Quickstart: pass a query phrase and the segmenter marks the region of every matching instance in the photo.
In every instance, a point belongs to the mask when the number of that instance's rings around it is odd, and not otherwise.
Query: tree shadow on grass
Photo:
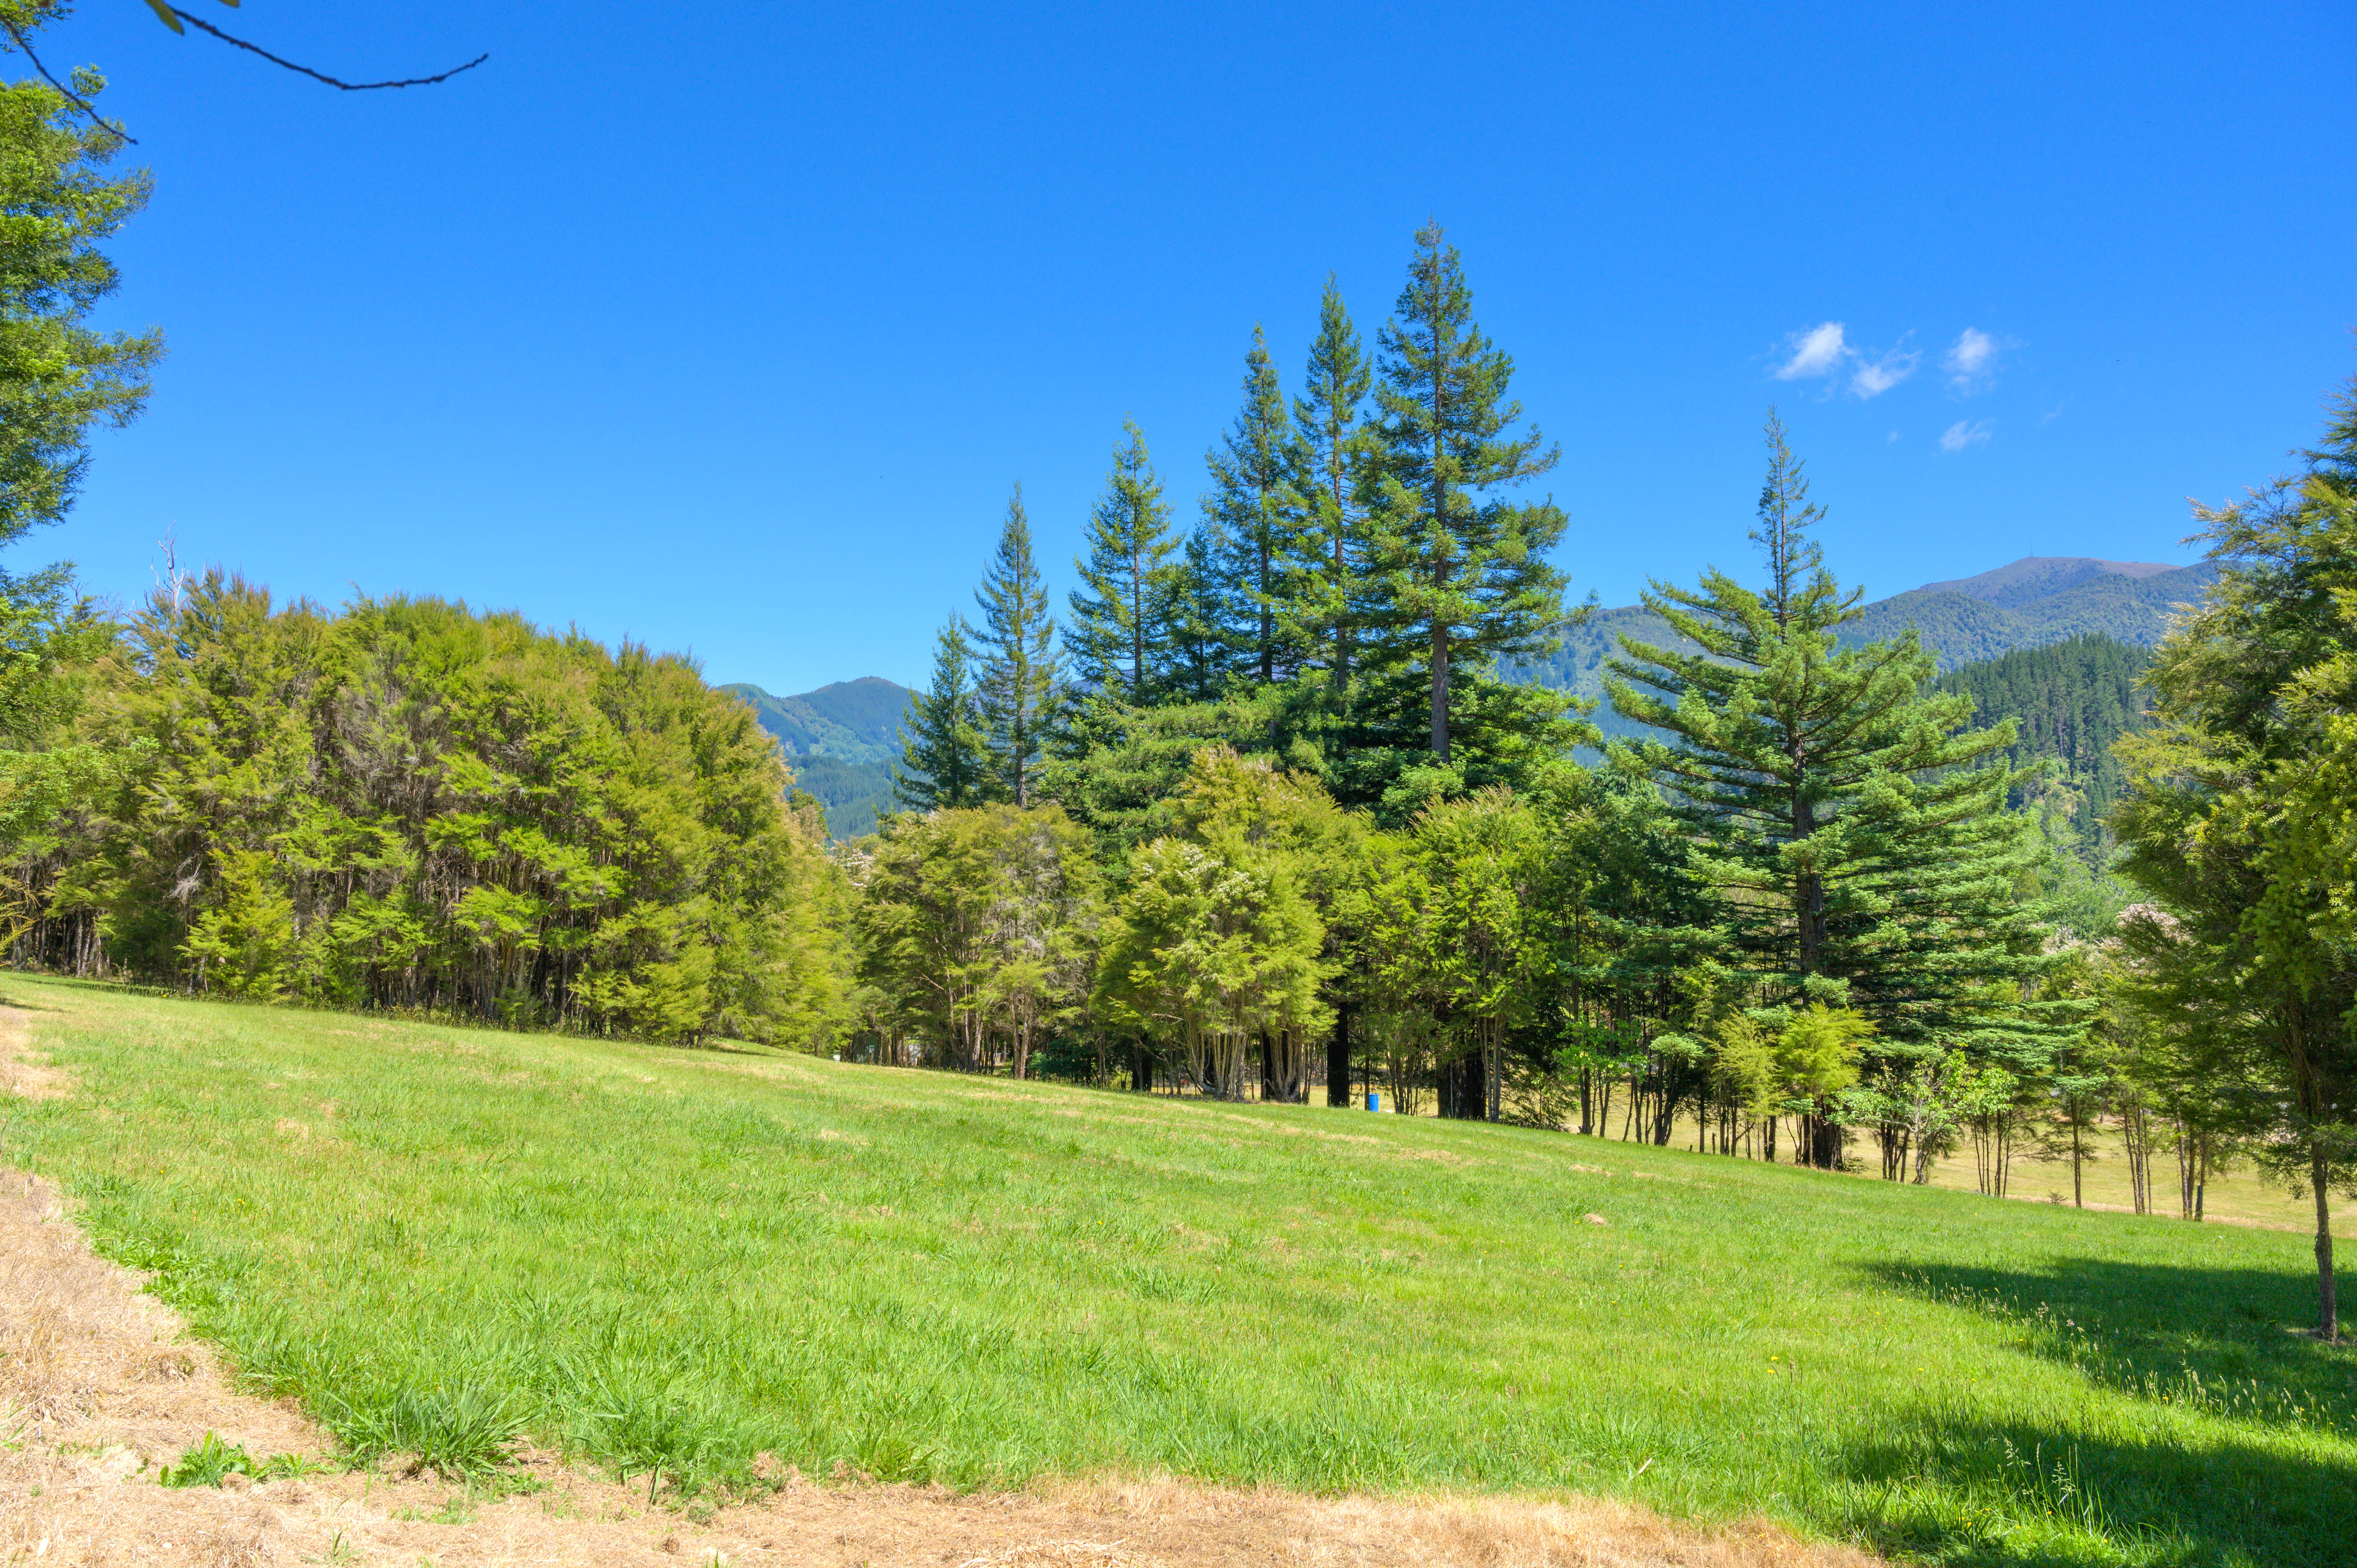
[[[2159,1564],[2230,1564],[2273,1568],[2346,1568],[2357,1539],[2357,1469],[2344,1444],[2282,1444],[2219,1436],[2208,1442],[2095,1436],[2020,1423],[1961,1421],[1924,1416],[1902,1419],[1836,1453],[1817,1509],[1822,1524],[1864,1538],[1887,1553],[1945,1563],[2003,1564],[2031,1568],[2109,1561]]]
[[[2144,1398],[2275,1424],[2335,1425],[2342,1438],[2357,1438],[2357,1343],[2324,1344],[2307,1332],[2315,1310],[2315,1277],[2294,1269],[2204,1268],[2059,1256],[2044,1270],[1946,1265],[1871,1265],[1867,1273],[1880,1283],[1999,1325],[2025,1353],[2074,1366],[2092,1381]]]
[[[1844,1451],[1834,1468],[1850,1486],[1842,1520],[1887,1548],[1949,1562],[2032,1563],[2083,1561],[2057,1538],[2040,1544],[2040,1530],[2082,1530],[2140,1547],[2128,1561],[2342,1565],[2357,1556],[2357,1346],[2327,1346],[2299,1331],[2314,1311],[2314,1278],[2296,1269],[2207,1268],[2059,1256],[2044,1268],[1874,1265],[1866,1272],[1881,1284],[1981,1319],[2020,1353],[2072,1368],[2091,1383],[2137,1401],[2150,1414],[2066,1423],[2007,1423],[1927,1410],[1901,1417]],[[2162,1407],[2218,1419],[2179,1423]]]

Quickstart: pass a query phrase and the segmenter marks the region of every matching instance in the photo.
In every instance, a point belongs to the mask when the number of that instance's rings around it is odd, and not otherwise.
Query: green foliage
[[[913,1035],[932,1044],[938,1064],[976,1070],[997,1066],[1002,1044],[1015,1076],[1025,1077],[1042,1030],[1071,1015],[1086,993],[1095,951],[1101,893],[1088,834],[1054,803],[1027,811],[1004,802],[985,807],[904,814],[887,825],[865,869],[856,915],[861,940],[861,976],[880,994],[884,1026],[897,1036]]]
[[[1297,445],[1265,334],[1256,323],[1246,359],[1243,405],[1233,424],[1206,458],[1211,484],[1203,502],[1215,589],[1220,606],[1220,634],[1232,675],[1265,685],[1295,675],[1315,639],[1320,559],[1302,499],[1294,487],[1306,457]]]
[[[1133,420],[1124,420],[1125,442],[1115,449],[1104,493],[1092,508],[1087,556],[1074,564],[1082,585],[1068,598],[1072,616],[1063,639],[1076,684],[1098,695],[1135,704],[1156,700],[1170,687],[1180,562],[1173,560],[1180,542],[1171,532],[1170,510],[1141,432]]]
[[[1818,514],[1773,415],[1768,432],[1770,464],[1756,533],[1770,572],[1758,593],[1714,569],[1695,591],[1658,585],[1646,602],[1696,653],[1625,640],[1611,688],[1619,710],[1675,737],[1632,751],[1671,793],[1673,810],[1706,846],[1700,869],[1722,892],[1733,937],[1774,1001],[1854,1002],[1896,1050],[1920,1049],[1969,1034],[1991,1048],[2037,1055],[2061,1025],[2019,1004],[2019,985],[2040,969],[2040,911],[2018,897],[2035,851],[2005,798],[2023,776],[1986,761],[2016,738],[2010,725],[1969,731],[1970,699],[1921,690],[1932,669],[1910,636],[1865,648],[1840,647],[1839,629],[1856,617],[1858,594],[1841,590],[1804,532]]]
[[[1303,395],[1293,400],[1295,456],[1298,468],[1292,489],[1301,505],[1300,542],[1316,563],[1299,612],[1310,660],[1329,671],[1338,710],[1349,712],[1354,642],[1369,607],[1367,494],[1376,447],[1364,419],[1364,405],[1373,384],[1373,370],[1331,274],[1321,295],[1319,328],[1310,349]]]
[[[1208,746],[1270,757],[1288,770],[1317,776],[1323,764],[1318,739],[1325,715],[1314,690],[1296,683],[1241,691],[1215,700],[1137,707],[1092,696],[1069,713],[1061,750],[1047,769],[1044,789],[1095,832],[1107,864],[1117,867],[1133,850],[1169,830],[1171,803],[1179,794],[1200,754]]]
[[[229,1475],[237,1474],[265,1481],[306,1473],[311,1466],[295,1454],[279,1454],[257,1462],[242,1446],[225,1443],[215,1431],[207,1431],[199,1442],[186,1448],[175,1464],[160,1469],[156,1483],[167,1488],[221,1486]]]
[[[990,797],[1012,800],[1019,808],[1034,803],[1039,773],[1046,757],[1060,693],[1060,661],[1054,646],[1055,625],[1049,613],[1048,591],[1039,567],[1018,484],[1012,494],[994,559],[976,595],[984,623],[973,632],[979,653],[977,707],[994,762]]]
[[[1301,1046],[1329,1022],[1319,990],[1329,973],[1322,956],[1327,935],[1307,890],[1315,870],[1307,862],[1340,832],[1341,817],[1320,789],[1223,748],[1207,748],[1197,756],[1175,816],[1184,836],[1157,837],[1135,855],[1125,892],[1107,929],[1097,984],[1097,1006],[1108,1021],[1179,1047],[1189,1077],[1203,1091],[1230,1099],[1245,1097],[1244,1063],[1255,1040],[1272,1056],[1264,1075],[1298,1090]]]
[[[1506,722],[1544,720],[1547,709],[1476,691],[1464,702],[1452,693],[1452,670],[1459,666],[1476,688],[1487,683],[1496,660],[1538,652],[1552,644],[1565,578],[1547,560],[1566,523],[1553,501],[1516,505],[1499,494],[1550,472],[1560,456],[1534,429],[1516,434],[1522,406],[1508,396],[1513,360],[1487,339],[1470,318],[1471,296],[1458,252],[1431,223],[1417,233],[1408,279],[1383,336],[1377,390],[1379,456],[1372,469],[1368,573],[1377,583],[1366,650],[1367,676],[1382,687],[1359,710],[1396,746],[1426,744],[1436,760],[1450,762],[1453,744]]]
[[[954,613],[939,633],[931,682],[928,692],[909,695],[901,768],[893,772],[893,790],[901,808],[921,811],[972,808],[992,797],[996,780],[983,725],[972,660],[971,628]]]
[[[707,687],[683,660],[540,632],[519,619],[430,600],[361,600],[333,616],[217,575],[164,590],[134,623],[84,721],[92,742],[126,762],[119,777],[90,795],[27,863],[54,922],[94,918],[113,960],[133,972],[246,998],[411,1009],[680,1038],[717,1033],[810,1040],[830,1034],[845,982],[840,875],[821,853],[817,822],[788,812],[789,777],[748,707]]]
[[[242,1446],[224,1444],[216,1433],[209,1430],[200,1441],[185,1450],[177,1463],[159,1471],[158,1483],[166,1487],[180,1488],[198,1486],[219,1487],[230,1473],[252,1475],[255,1466],[251,1456]]]
[[[2122,870],[2152,897],[2121,923],[2149,1008],[2190,1019],[2184,1042],[2208,1081],[2233,1087],[2254,1154],[2316,1197],[2320,1334],[2338,1332],[2327,1193],[2335,1185],[2357,1188],[2357,964],[2347,912],[2357,898],[2348,822],[2357,668],[2345,650],[2357,622],[2357,382],[2338,399],[2323,444],[2306,455],[2306,472],[2257,491],[2244,505],[2197,510],[2222,571],[2207,602],[2179,624],[2157,654],[2147,683],[2155,695],[2156,728],[2122,743],[2131,790],[2113,819],[2126,851]]]
[[[57,91],[37,81],[0,85],[0,545],[15,540],[35,525],[57,522],[70,507],[87,466],[86,434],[98,423],[125,425],[142,410],[148,393],[147,373],[164,352],[160,333],[102,333],[86,325],[91,311],[119,285],[117,270],[97,246],[145,205],[152,183],[145,170],[111,177],[102,171],[123,145],[114,133],[85,124]],[[75,76],[76,90],[89,99],[105,84],[87,69]]]
[[[1830,1006],[1820,1001],[1796,1012],[1776,1037],[1771,1055],[1777,1087],[1785,1098],[1820,1107],[1858,1080],[1859,1060],[1866,1040],[1876,1032],[1873,1024],[1857,1010]]]
[[[2058,782],[2069,786],[2068,819],[2093,853],[2105,854],[2109,845],[2101,827],[2122,794],[2126,769],[2113,748],[2117,739],[2147,727],[2139,682],[2151,658],[2148,651],[2102,634],[2089,634],[1951,670],[1932,681],[1930,690],[1970,694],[1982,725],[2015,721],[2015,739],[1997,756],[2016,773],[2027,773],[2047,760],[2053,764],[2046,779],[2032,778],[2010,793],[2009,804],[2026,807]]]

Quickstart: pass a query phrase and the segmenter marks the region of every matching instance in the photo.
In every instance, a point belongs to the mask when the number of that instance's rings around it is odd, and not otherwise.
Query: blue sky
[[[484,67],[440,88],[342,95],[156,23],[138,0],[86,0],[45,42],[51,64],[100,63],[158,191],[114,248],[126,277],[111,322],[162,325],[173,345],[145,420],[101,438],[81,507],[14,563],[70,555],[93,592],[135,598],[168,530],[185,563],[230,565],[285,594],[436,593],[699,655],[709,675],[788,692],[866,673],[920,681],[936,625],[969,596],[1017,478],[1060,590],[1123,415],[1135,414],[1189,519],[1207,447],[1233,413],[1251,327],[1265,322],[1291,387],[1330,269],[1371,339],[1399,291],[1415,227],[1434,213],[1463,251],[1482,326],[1514,356],[1527,413],[1564,447],[1551,488],[1572,519],[1560,558],[1579,595],[1628,603],[1646,578],[1740,564],[1761,467],[1759,424],[1780,403],[1810,465],[1831,564],[1878,596],[2040,553],[2185,561],[2186,496],[2222,499],[2278,469],[2357,362],[2357,35],[2345,6],[1527,6],[869,7],[248,3],[222,24],[331,72],[403,76],[491,51]]]

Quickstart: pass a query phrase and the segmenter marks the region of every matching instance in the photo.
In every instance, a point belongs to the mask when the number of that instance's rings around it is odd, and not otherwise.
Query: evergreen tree
[[[1204,523],[1191,532],[1171,577],[1171,660],[1168,676],[1171,690],[1182,702],[1198,703],[1215,701],[1227,689],[1230,651],[1222,597],[1220,589],[1216,545],[1211,527]]]
[[[973,671],[971,629],[961,616],[953,613],[939,633],[931,691],[909,695],[907,727],[902,728],[903,762],[890,774],[895,795],[904,808],[920,811],[972,807],[984,803],[992,779],[990,754],[982,725]]]
[[[1226,634],[1236,671],[1265,685],[1293,675],[1305,655],[1316,575],[1291,481],[1299,467],[1278,379],[1262,329],[1256,323],[1245,361],[1244,403],[1231,430],[1207,457],[1213,487],[1204,504],[1215,544],[1218,579],[1226,598]]]
[[[1513,360],[1492,346],[1470,319],[1471,297],[1458,252],[1431,222],[1415,237],[1417,248],[1394,319],[1383,328],[1377,398],[1381,450],[1374,474],[1371,566],[1379,575],[1393,660],[1421,691],[1429,752],[1443,764],[1451,758],[1453,670],[1462,666],[1478,678],[1501,656],[1547,650],[1552,628],[1561,621],[1563,576],[1545,561],[1566,526],[1563,512],[1550,502],[1513,505],[1493,493],[1546,474],[1560,456],[1535,430],[1508,434],[1522,419],[1521,405],[1507,397]]]
[[[37,81],[0,87],[0,146],[6,154],[0,185],[9,226],[0,251],[0,544],[35,526],[58,521],[70,506],[87,464],[86,432],[100,421],[124,425],[141,411],[148,392],[147,371],[164,352],[160,333],[101,333],[86,325],[91,311],[118,285],[118,272],[97,246],[145,205],[151,182],[145,170],[110,178],[100,172],[124,144],[113,131],[82,124],[59,92]],[[104,85],[87,68],[73,77],[85,98]],[[26,25],[48,19],[35,13]]]
[[[1321,296],[1319,330],[1309,354],[1305,396],[1294,399],[1295,442],[1302,471],[1294,488],[1303,505],[1306,539],[1318,564],[1307,618],[1314,629],[1313,656],[1331,670],[1336,701],[1348,710],[1353,614],[1363,593],[1362,577],[1368,545],[1362,492],[1373,447],[1361,420],[1373,371],[1331,274]]]
[[[1035,558],[1019,483],[1011,496],[996,557],[976,596],[984,618],[974,639],[983,651],[978,680],[979,706],[996,774],[990,792],[1022,808],[1032,804],[1060,685],[1048,591]]]
[[[2001,766],[1978,766],[2015,740],[2014,725],[1959,733],[1973,714],[1969,696],[1921,692],[1935,665],[1910,631],[1893,642],[1840,649],[1839,628],[1857,617],[1860,592],[1840,588],[1806,531],[1823,513],[1808,502],[1805,477],[1771,413],[1770,473],[1752,537],[1769,565],[1769,583],[1757,594],[1713,568],[1695,592],[1656,583],[1643,602],[1701,652],[1653,648],[1625,638],[1607,685],[1620,712],[1674,736],[1647,746],[1644,757],[1706,850],[1699,868],[1720,889],[1733,937],[1771,999],[1856,1004],[1878,1027],[1880,1049],[1900,1056],[1966,1036],[2021,1070],[2061,1037],[2053,1020],[2020,1008],[2018,984],[2040,965],[2038,913],[2017,895],[2032,862],[2024,820],[2006,811],[2006,793],[2022,776]],[[1813,1150],[1818,1163],[1832,1163],[1836,1146]]]
[[[1178,564],[1171,559],[1180,546],[1170,527],[1170,510],[1141,432],[1133,420],[1125,419],[1125,442],[1115,449],[1104,493],[1092,508],[1088,556],[1074,563],[1083,586],[1069,596],[1073,620],[1065,639],[1076,682],[1096,693],[1133,703],[1150,701],[1164,689],[1173,654]]]

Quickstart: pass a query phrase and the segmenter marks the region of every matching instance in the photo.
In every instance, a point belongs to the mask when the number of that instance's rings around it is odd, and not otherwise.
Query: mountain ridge
[[[865,676],[788,696],[778,696],[747,682],[718,687],[749,704],[762,728],[779,740],[799,784],[822,801],[831,838],[850,838],[876,831],[877,812],[893,809],[889,768],[899,755],[899,729],[910,690],[881,677]]]
[[[2215,562],[2179,566],[2087,557],[2031,557],[1969,577],[1932,583],[1861,606],[1863,615],[1842,629],[1846,646],[1885,640],[1912,627],[1934,655],[1941,672],[2093,633],[2140,648],[2159,642],[2175,606],[2198,600],[2219,572]],[[1556,653],[1511,668],[1507,677],[1595,698],[1603,696],[1604,660],[1619,652],[1618,636],[1692,653],[1699,650],[1674,634],[1668,623],[1641,604],[1598,610],[1582,625],[1566,628]],[[1614,712],[1608,701],[1594,716],[1607,735],[1633,735],[1642,728]]]

